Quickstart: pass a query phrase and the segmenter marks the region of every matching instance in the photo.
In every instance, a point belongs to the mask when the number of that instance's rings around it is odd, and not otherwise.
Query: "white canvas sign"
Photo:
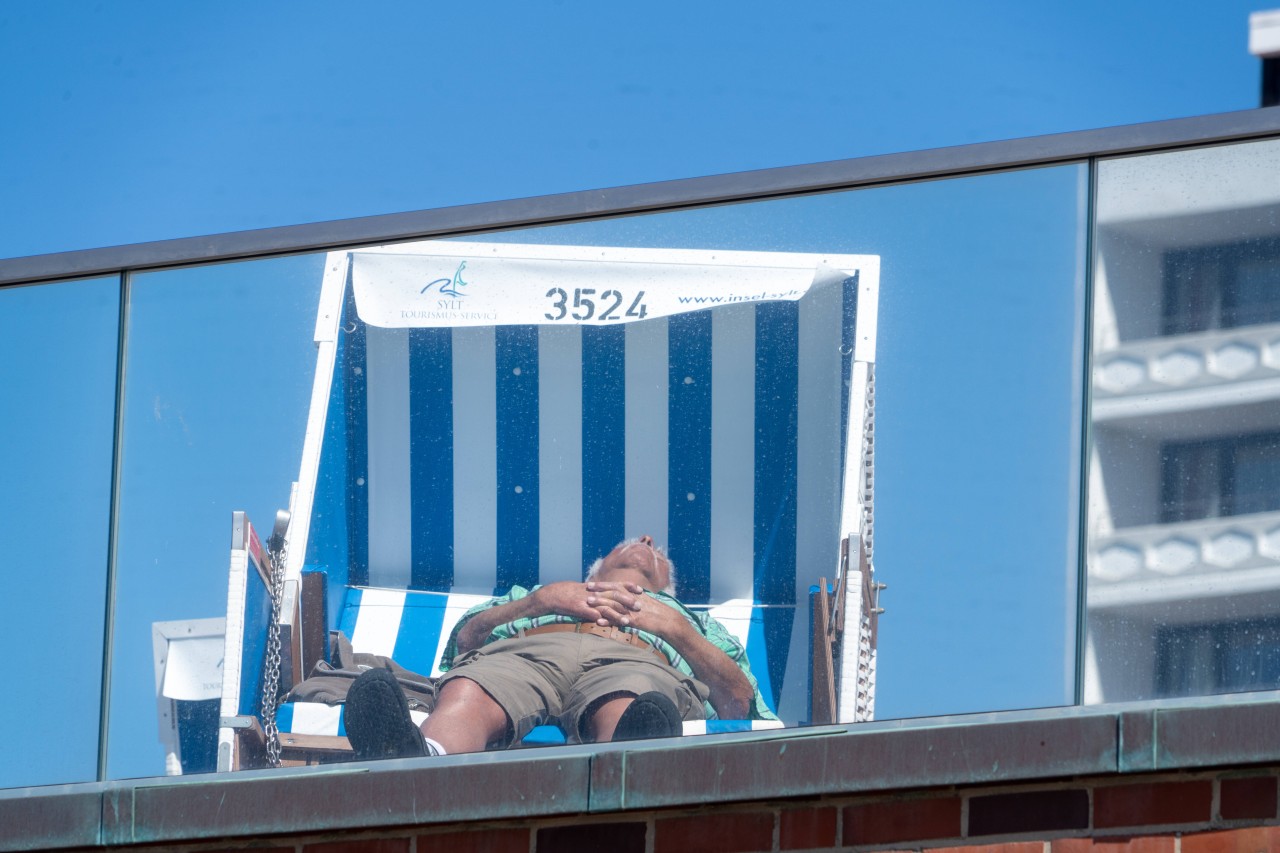
[[[754,263],[702,263],[594,260],[377,253],[352,254],[352,279],[358,314],[369,325],[386,328],[522,325],[612,325],[700,310],[718,305],[799,299],[815,286],[842,281],[853,273],[844,256],[840,267],[819,258],[804,266],[782,266]]]
[[[187,700],[217,699],[221,694],[224,641],[223,635],[174,639],[168,644],[168,661],[165,669],[162,695],[170,699]]]

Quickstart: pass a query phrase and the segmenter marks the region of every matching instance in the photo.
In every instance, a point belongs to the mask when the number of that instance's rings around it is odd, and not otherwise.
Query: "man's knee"
[[[440,689],[435,708],[422,725],[423,734],[438,742],[450,752],[470,752],[482,750],[509,736],[510,724],[506,711],[477,683],[463,677],[456,677],[445,683]]]
[[[505,714],[498,703],[476,682],[464,677],[449,679],[441,689],[438,696],[435,713],[448,712],[465,708],[472,711],[479,710],[487,711],[492,710]]]

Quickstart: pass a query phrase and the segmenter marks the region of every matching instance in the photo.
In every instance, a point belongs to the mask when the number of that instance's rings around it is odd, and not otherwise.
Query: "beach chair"
[[[387,655],[416,673],[432,674],[453,623],[470,605],[511,587],[583,578],[584,567],[624,538],[647,533],[666,546],[676,566],[678,598],[711,611],[742,639],[763,694],[787,724],[865,720],[874,714],[875,586],[871,579],[875,322],[879,266],[872,256],[547,246],[434,241],[328,254],[315,333],[318,362],[298,481],[272,535],[264,542],[241,512],[234,519],[218,761],[219,770],[347,758],[341,707],[275,702],[329,653],[334,632],[347,634],[355,650]],[[686,734],[753,728],[746,720],[686,724]],[[544,727],[525,744],[564,740]],[[858,615],[847,639],[845,614]]]

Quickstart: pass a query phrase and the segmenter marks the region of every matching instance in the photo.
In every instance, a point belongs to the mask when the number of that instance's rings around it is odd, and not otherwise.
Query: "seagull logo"
[[[421,289],[420,294],[424,294],[433,287],[438,286],[439,293],[456,298],[461,298],[466,295],[459,291],[459,287],[465,287],[469,284],[462,279],[461,274],[466,267],[465,259],[458,266],[452,278],[441,278],[433,280]]]

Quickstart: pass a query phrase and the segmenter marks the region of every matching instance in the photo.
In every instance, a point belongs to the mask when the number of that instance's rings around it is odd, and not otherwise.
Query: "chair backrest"
[[[330,615],[336,626],[345,585],[490,596],[508,587],[582,578],[586,566],[625,537],[648,533],[666,546],[677,567],[677,595],[688,604],[714,605],[736,600],[758,604],[755,645],[764,652],[758,674],[776,706],[793,691],[797,709],[808,703],[803,666],[783,689],[788,657],[807,646],[807,589],[819,575],[832,576],[838,566],[845,451],[854,363],[873,361],[878,262],[877,257],[519,246],[440,242],[329,256],[317,331],[320,361],[290,537],[290,571],[323,570],[330,576]],[[386,269],[406,269],[427,300],[405,314],[467,313],[484,269],[476,258],[527,270],[546,322],[432,327],[374,325],[370,303],[382,277],[409,293]],[[624,318],[638,285],[686,275],[679,309],[664,316]],[[722,295],[716,275],[778,281],[748,297]],[[550,319],[567,311],[598,316],[616,301],[619,323],[559,325]],[[544,283],[562,268],[564,287]]]

